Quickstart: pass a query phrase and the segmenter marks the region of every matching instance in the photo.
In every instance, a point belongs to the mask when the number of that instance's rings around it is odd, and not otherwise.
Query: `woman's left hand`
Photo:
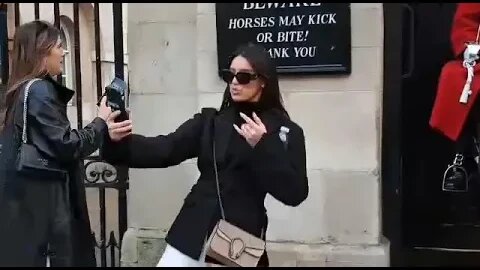
[[[252,148],[256,146],[256,145],[267,131],[265,126],[259,117],[254,113],[253,114],[253,120],[246,115],[240,112],[240,116],[247,122],[243,124],[242,125],[240,129],[235,123],[234,127],[239,134],[244,137],[249,144]]]

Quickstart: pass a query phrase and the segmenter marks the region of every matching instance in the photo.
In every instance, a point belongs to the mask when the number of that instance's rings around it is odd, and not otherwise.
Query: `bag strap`
[[[216,183],[217,195],[221,212],[221,215],[224,220],[226,220],[225,216],[225,212],[223,206],[223,202],[221,196],[219,182],[218,170],[216,156],[216,146],[215,142],[214,129],[213,132],[213,153],[213,157],[215,176]],[[213,122],[214,124],[214,120],[213,118]]]
[[[27,143],[27,115],[28,107],[27,109],[29,91],[32,84],[36,81],[37,81],[41,79],[36,78],[29,81],[28,82],[25,88],[24,94],[24,98],[23,105],[24,105],[23,110],[23,120],[22,139],[22,143],[25,144]]]
[[[223,205],[223,201],[222,201],[220,189],[219,182],[218,170],[216,157],[216,153],[215,132],[215,119],[213,116],[211,120],[213,128],[212,130],[213,146],[213,159],[215,175],[216,187],[217,191],[217,195],[221,212],[222,219],[226,221],[225,213]],[[264,238],[265,230],[266,229],[262,228],[261,233],[261,239],[263,239]]]
[[[217,193],[217,196],[220,207],[221,213],[223,219],[226,220],[225,216],[225,212],[223,206],[223,202],[221,196],[219,184],[219,180],[217,163],[216,156],[215,134],[215,117],[218,111],[216,109],[212,108],[203,108],[201,112],[204,118],[205,117],[206,118],[205,122],[206,124],[211,126],[209,126],[212,136],[213,146],[213,158],[215,177]]]

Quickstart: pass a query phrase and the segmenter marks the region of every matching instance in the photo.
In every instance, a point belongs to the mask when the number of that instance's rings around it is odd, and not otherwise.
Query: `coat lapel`
[[[269,110],[259,115],[259,116],[263,123],[266,127],[267,131],[267,134],[276,133],[278,133],[279,129],[283,122],[284,122],[282,118],[285,118],[280,114],[282,113],[275,111],[277,110]]]
[[[46,76],[45,79],[52,83],[59,94],[60,100],[66,105],[73,97],[75,93],[76,92],[66,87],[59,83],[51,77],[50,76]]]
[[[214,121],[215,124],[214,129],[214,133],[216,146],[216,156],[217,162],[222,162],[225,158],[226,151],[228,147],[233,129],[234,117],[235,110],[229,109],[223,113],[217,116]]]

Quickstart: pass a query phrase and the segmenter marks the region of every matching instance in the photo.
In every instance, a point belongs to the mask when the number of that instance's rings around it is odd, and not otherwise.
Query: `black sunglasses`
[[[222,70],[221,75],[223,79],[226,83],[232,83],[233,79],[236,78],[239,84],[247,84],[256,79],[259,78],[259,75],[254,73],[244,72],[237,72],[235,75],[232,71],[228,70]]]

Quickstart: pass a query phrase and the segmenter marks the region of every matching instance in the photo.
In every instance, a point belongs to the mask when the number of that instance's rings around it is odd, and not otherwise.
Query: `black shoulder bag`
[[[31,85],[36,81],[41,79],[32,79],[27,84],[25,88],[23,110],[23,119],[22,140],[18,149],[18,153],[16,161],[16,171],[19,173],[31,176],[41,176],[62,177],[66,176],[67,172],[58,162],[41,154],[35,146],[35,145],[27,143],[27,126],[28,96]]]

